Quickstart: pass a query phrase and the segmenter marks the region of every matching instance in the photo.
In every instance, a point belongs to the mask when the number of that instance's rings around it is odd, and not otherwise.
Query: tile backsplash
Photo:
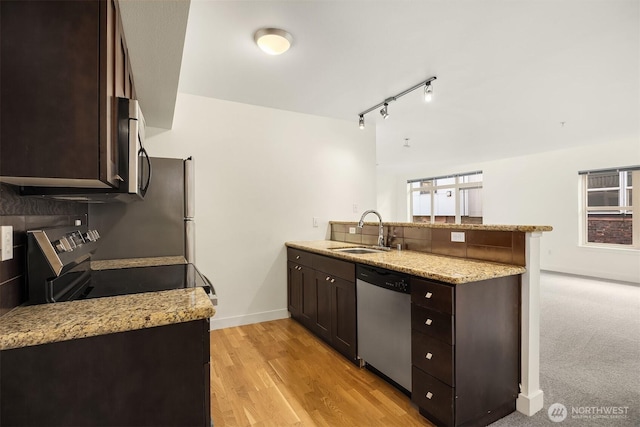
[[[13,259],[0,262],[0,316],[26,301],[26,285],[25,281],[26,263],[26,231],[34,228],[71,225],[78,219],[86,224],[87,218],[87,204],[55,200],[38,197],[23,197],[19,195],[17,187],[5,184],[0,184],[0,225],[13,225]]]
[[[485,230],[478,230],[447,228],[430,228],[423,225],[417,226],[407,222],[406,225],[383,225],[385,245],[395,249],[399,243],[403,249],[435,254],[503,263],[521,266],[525,266],[525,232],[519,231]],[[366,224],[361,230],[356,227],[357,223],[342,223],[331,223],[331,240],[366,245],[373,245],[377,244],[379,229],[377,225]],[[459,232],[464,233],[464,242],[452,242],[451,232]],[[356,234],[349,233],[349,228],[355,228]]]

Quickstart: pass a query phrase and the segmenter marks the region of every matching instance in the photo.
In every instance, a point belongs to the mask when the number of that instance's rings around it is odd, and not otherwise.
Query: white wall
[[[384,208],[383,214],[394,221],[407,221],[406,183],[408,179],[482,170],[484,179],[483,188],[484,224],[519,224],[550,225],[555,228],[552,232],[544,233],[541,242],[541,268],[547,270],[640,283],[640,250],[590,248],[578,246],[580,212],[578,171],[583,170],[640,164],[640,141],[636,138],[599,144],[468,165],[429,167],[416,166],[402,171],[384,170],[378,172],[378,188],[385,190],[378,193],[378,206]]]
[[[216,315],[212,320],[212,328],[226,327],[286,317],[286,258],[285,241],[314,240],[328,238],[328,220],[358,220],[361,211],[375,207],[375,134],[373,129],[362,131],[351,121],[342,121],[179,93],[177,101],[173,128],[169,131],[149,128],[145,146],[152,157],[182,157],[193,156],[196,170],[196,265],[213,281],[219,301]],[[312,217],[319,217],[319,228],[312,227]]]

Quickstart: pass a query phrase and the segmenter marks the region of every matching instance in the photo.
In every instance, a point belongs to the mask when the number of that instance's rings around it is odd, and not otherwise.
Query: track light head
[[[425,102],[431,102],[431,101],[433,97],[433,88],[430,81],[425,84],[424,91]]]
[[[387,119],[388,117],[389,116],[387,106],[388,108],[388,103],[385,102],[383,107],[380,111],[381,116],[382,114],[383,119]]]
[[[359,117],[359,127],[360,129],[364,129],[365,128],[365,124],[364,117],[365,116],[361,115]]]

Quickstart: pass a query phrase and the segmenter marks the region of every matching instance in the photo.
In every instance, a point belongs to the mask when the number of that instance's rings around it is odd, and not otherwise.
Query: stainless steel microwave
[[[129,202],[143,199],[149,187],[152,174],[151,163],[147,152],[144,147],[145,131],[146,126],[143,115],[137,100],[122,98],[116,98],[115,102],[117,146],[118,154],[117,174],[118,188],[83,188],[61,187],[25,186],[20,187],[20,194],[26,196],[38,196],[57,199],[90,203],[102,203],[114,201]]]

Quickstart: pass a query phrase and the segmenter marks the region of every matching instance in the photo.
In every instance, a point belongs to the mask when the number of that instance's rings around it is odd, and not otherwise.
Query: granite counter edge
[[[456,285],[509,276],[522,274],[527,271],[525,267],[496,263],[487,261],[469,260],[458,258],[453,258],[458,262],[477,263],[496,267],[492,273],[483,272],[478,274],[468,274],[462,277],[452,276],[396,264],[381,262],[375,260],[369,259],[365,256],[361,256],[340,252],[333,251],[333,249],[352,247],[360,247],[364,245],[326,240],[328,241],[317,241],[314,243],[325,242],[332,248],[319,248],[308,245],[303,242],[286,242],[285,246],[339,259],[351,262],[379,267],[401,272],[423,278],[441,281],[449,284]],[[446,256],[431,254],[423,254],[426,256],[435,256],[443,258],[451,258]]]
[[[154,312],[143,314],[136,318],[122,319],[106,319],[106,322],[78,324],[70,327],[55,328],[47,331],[42,329],[26,330],[20,330],[13,332],[4,331],[0,339],[0,351],[78,339],[155,327],[166,326],[172,324],[181,323],[209,318],[214,316],[216,311],[213,305],[201,288],[202,295],[195,297],[199,300],[197,306],[184,308],[168,312],[159,310]],[[20,316],[20,307],[3,317],[3,321],[11,321],[11,316]],[[124,298],[148,294],[132,294],[113,298]],[[137,310],[133,307],[130,311],[135,315]],[[176,292],[174,291],[160,291],[164,292]],[[83,301],[76,302],[80,305]]]

